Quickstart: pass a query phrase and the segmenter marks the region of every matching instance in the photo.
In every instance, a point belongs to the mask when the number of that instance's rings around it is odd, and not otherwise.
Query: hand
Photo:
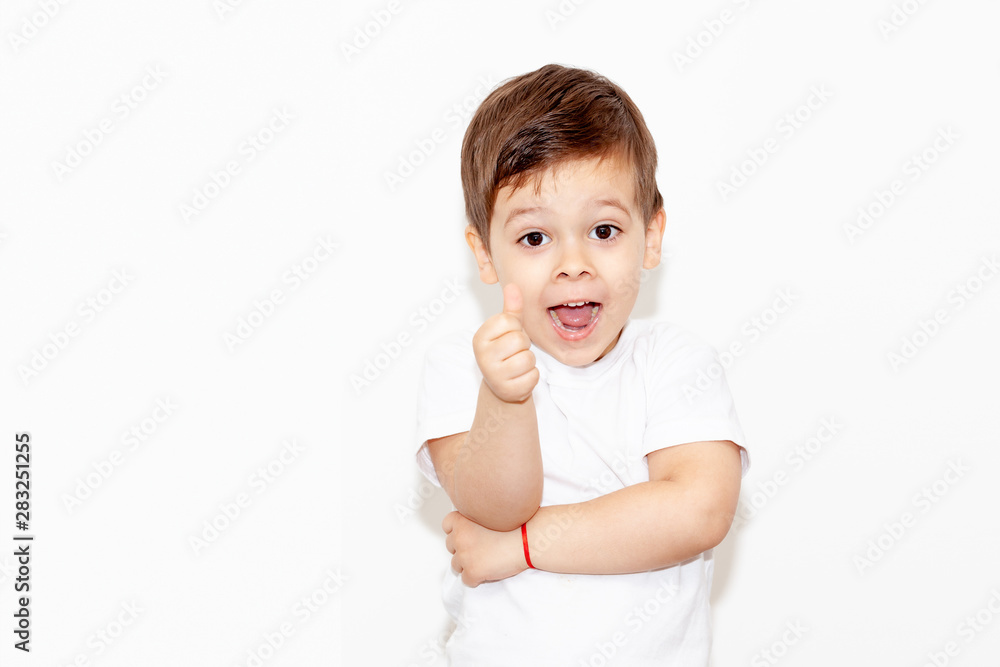
[[[453,554],[452,569],[461,575],[464,584],[473,588],[477,587],[480,583],[497,581],[516,575],[528,568],[524,559],[520,528],[512,531],[500,532],[490,530],[472,521],[457,511],[451,511],[443,520],[442,527],[447,535],[446,548]]]
[[[535,358],[530,349],[530,341],[522,326],[523,299],[518,286],[512,283],[505,286],[503,291],[504,303],[502,312],[487,319],[472,339],[477,362],[487,385],[500,400],[512,403],[520,403],[529,398],[539,379],[539,372],[535,364]]]

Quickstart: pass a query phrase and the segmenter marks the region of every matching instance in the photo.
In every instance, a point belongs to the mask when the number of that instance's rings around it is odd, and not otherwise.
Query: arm
[[[480,388],[475,419],[470,431],[428,441],[429,453],[440,482],[459,512],[482,526],[498,531],[508,531],[517,528],[534,514],[540,505],[542,489],[542,463],[539,445],[536,412],[531,396],[522,402],[508,403],[497,398],[484,381]]]
[[[735,514],[741,481],[741,468],[738,448],[731,441],[710,441],[674,446],[648,454],[650,481],[630,486],[584,503],[542,508],[527,525],[532,562],[537,568],[555,572],[601,574],[639,572],[673,565],[689,559],[719,544],[728,532]]]
[[[650,481],[637,484],[582,503],[541,507],[526,525],[532,564],[538,569],[561,573],[608,574],[640,572],[670,566],[687,560],[719,544],[728,531],[735,514],[741,479],[739,448],[730,441],[708,441],[672,446],[648,454]],[[453,512],[443,522],[448,550],[454,553],[453,566],[468,586],[504,578],[526,569],[519,529],[506,532],[489,531]]]
[[[476,359],[483,376],[478,396],[476,414],[470,431],[428,441],[428,450],[439,479],[458,511],[486,528],[503,531],[518,527],[534,514],[541,502],[543,478],[536,414],[532,393],[540,377],[528,339],[521,322],[522,297],[516,285],[504,286],[504,311],[488,319],[472,338]]]

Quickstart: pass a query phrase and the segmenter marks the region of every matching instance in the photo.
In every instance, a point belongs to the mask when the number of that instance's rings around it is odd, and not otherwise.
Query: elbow
[[[469,517],[484,527],[497,532],[506,532],[515,530],[532,518],[540,507],[540,498],[538,502],[530,501],[509,505],[483,516],[481,520],[477,518]]]
[[[503,516],[469,516],[468,518],[477,523],[483,527],[496,532],[508,532],[517,530],[534,515],[534,510],[533,512],[517,515],[512,514]]]
[[[722,542],[729,532],[735,516],[734,509],[727,503],[711,503],[702,514],[702,552],[716,547]]]
[[[497,502],[484,506],[473,507],[472,503],[456,502],[456,509],[468,518],[489,530],[500,532],[506,532],[518,529],[523,524],[533,517],[540,507],[541,499],[541,491],[539,493],[505,502]]]
[[[511,513],[506,522],[501,523],[500,527],[493,529],[500,531],[509,531],[519,529],[521,525],[526,523],[536,514],[541,504],[537,502],[535,503],[527,503],[516,511]]]
[[[699,500],[695,505],[700,509],[695,513],[701,523],[699,532],[702,551],[712,549],[719,545],[729,533],[734,521],[738,507],[740,487],[739,480],[735,484],[706,484],[699,492]]]
[[[692,499],[688,510],[685,514],[682,531],[685,538],[686,547],[684,551],[687,557],[692,557],[712,549],[719,545],[727,535],[733,523],[735,508],[732,503],[711,493],[703,493]]]

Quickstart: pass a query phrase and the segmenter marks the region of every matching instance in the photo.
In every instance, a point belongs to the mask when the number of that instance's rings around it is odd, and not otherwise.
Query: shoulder
[[[630,320],[633,355],[641,358],[649,365],[663,366],[699,364],[713,361],[717,356],[716,349],[700,335],[688,329],[668,321]]]
[[[425,352],[425,366],[438,366],[442,365],[459,366],[465,366],[470,363],[477,368],[472,344],[472,340],[476,330],[472,328],[464,328],[444,334],[429,344]]]
[[[420,406],[444,400],[442,411],[455,411],[455,400],[471,400],[474,407],[478,394],[478,385],[482,376],[475,358],[471,342],[474,331],[458,330],[441,336],[430,343],[425,349],[419,382],[420,392],[418,402]]]

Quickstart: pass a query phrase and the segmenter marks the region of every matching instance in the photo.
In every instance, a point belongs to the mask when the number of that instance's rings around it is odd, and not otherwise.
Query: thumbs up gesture
[[[485,321],[473,338],[473,346],[477,362],[487,385],[500,400],[519,403],[529,398],[540,377],[534,356],[530,349],[530,340],[522,326],[523,308],[523,298],[517,284],[509,283],[503,290],[503,311]]]

